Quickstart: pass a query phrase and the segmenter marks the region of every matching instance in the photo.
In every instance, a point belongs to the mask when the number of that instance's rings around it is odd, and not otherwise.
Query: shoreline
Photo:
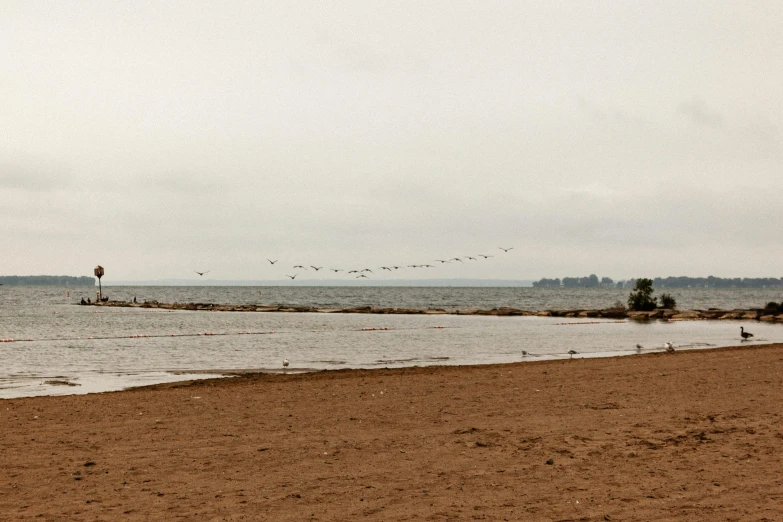
[[[507,307],[488,309],[461,309],[449,310],[444,308],[422,309],[362,306],[358,307],[324,308],[309,306],[267,305],[240,305],[205,303],[161,303],[154,301],[139,303],[124,301],[90,302],[84,306],[156,309],[194,311],[252,312],[271,313],[352,313],[356,314],[451,315],[520,316],[583,318],[628,319],[641,321],[656,320],[676,321],[685,320],[748,320],[775,323],[783,323],[783,312],[764,308],[757,308],[726,310],[714,308],[693,310],[658,309],[651,311],[629,311],[624,308],[559,310],[532,311]]]
[[[112,393],[2,400],[0,467],[4,473],[0,511],[13,520],[156,520],[182,518],[193,520],[414,520],[429,519],[590,520],[777,519],[783,494],[779,474],[783,437],[781,418],[783,344],[647,354],[626,358],[556,360],[473,366],[448,366],[363,370],[334,370],[300,375],[260,375],[155,385]]]

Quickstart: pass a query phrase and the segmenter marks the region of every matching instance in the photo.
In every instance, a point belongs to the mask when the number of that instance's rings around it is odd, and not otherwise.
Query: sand
[[[783,520],[783,390],[783,344],[600,359],[580,359],[466,367],[438,367],[366,371],[337,371],[298,375],[261,375],[167,385],[104,394],[1,400],[0,515],[1,520],[340,520]]]

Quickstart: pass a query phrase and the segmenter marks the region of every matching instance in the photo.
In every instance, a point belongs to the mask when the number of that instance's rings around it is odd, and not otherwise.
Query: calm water
[[[652,323],[581,320],[556,318],[453,316],[200,312],[82,307],[76,305],[82,295],[94,297],[93,291],[60,288],[52,287],[0,287],[0,339],[15,339],[0,345],[0,398],[115,390],[131,386],[192,378],[187,372],[226,370],[280,370],[283,359],[291,361],[288,370],[389,367],[437,364],[476,364],[571,357],[568,350],[580,352],[572,357],[596,357],[637,353],[636,344],[644,346],[643,352],[661,350],[664,342],[673,342],[680,350],[739,344],[739,328],[741,324],[756,335],[754,343],[783,342],[783,326],[733,321]],[[349,287],[108,287],[105,292],[114,299],[132,299],[135,295],[139,301],[280,304],[326,307],[367,306],[459,309],[509,307],[533,310],[550,309],[602,308],[627,299],[628,290],[600,289]],[[681,308],[750,308],[783,299],[781,290],[728,290],[680,289],[671,291]],[[43,381],[66,379],[80,386],[54,386]]]

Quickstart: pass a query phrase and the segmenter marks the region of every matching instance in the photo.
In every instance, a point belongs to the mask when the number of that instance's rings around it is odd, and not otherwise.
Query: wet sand
[[[783,520],[783,344],[596,359],[580,359],[485,366],[335,371],[293,375],[251,375],[227,379],[171,384],[104,394],[0,400],[0,470],[0,519],[5,520],[303,520]]]

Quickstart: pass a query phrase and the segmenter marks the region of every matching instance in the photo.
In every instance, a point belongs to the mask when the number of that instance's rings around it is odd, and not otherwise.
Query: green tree
[[[676,301],[674,297],[667,293],[662,293],[660,297],[661,303],[661,308],[668,309],[676,309]]]
[[[652,297],[653,291],[653,280],[645,278],[641,278],[636,281],[635,289],[629,294],[628,305],[629,310],[636,311],[649,311],[654,310],[657,306],[657,298]]]

